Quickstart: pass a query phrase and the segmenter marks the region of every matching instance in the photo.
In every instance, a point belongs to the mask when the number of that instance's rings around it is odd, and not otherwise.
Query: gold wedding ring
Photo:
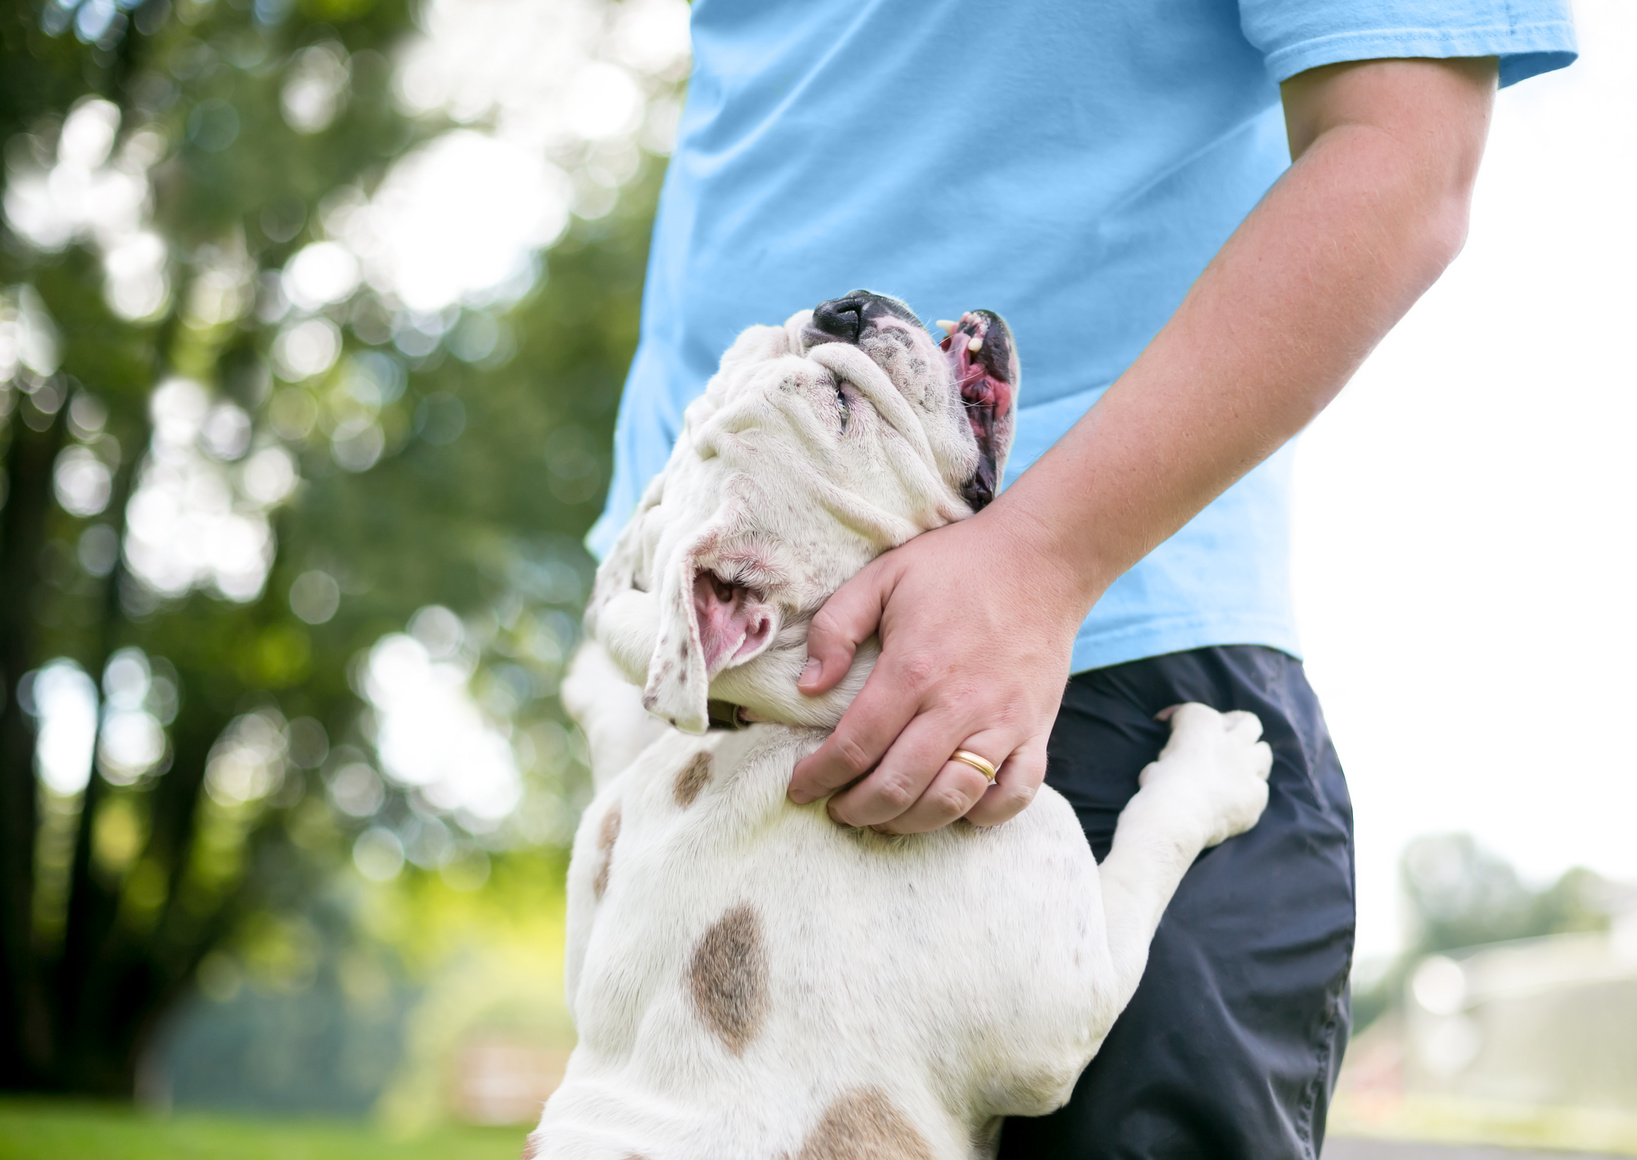
[[[951,755],[950,760],[966,764],[983,774],[988,782],[993,785],[998,775],[998,769],[986,759],[980,755],[965,749],[958,749]]]

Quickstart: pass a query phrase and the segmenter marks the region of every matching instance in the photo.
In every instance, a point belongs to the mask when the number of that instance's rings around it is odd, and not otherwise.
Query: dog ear
[[[777,609],[748,588],[723,579],[702,562],[697,543],[680,552],[665,576],[659,598],[659,629],[643,692],[643,706],[684,732],[703,733],[708,723],[707,708],[709,680],[724,668],[750,660],[771,644],[778,624]]]
[[[687,733],[703,733],[707,727],[708,676],[692,598],[696,554],[691,549],[678,552],[663,580],[659,596],[659,630],[649,664],[641,701],[646,709]]]
[[[599,643],[631,683],[640,686],[646,681],[648,660],[653,652],[659,624],[658,601],[645,579],[663,524],[656,518],[663,494],[665,476],[663,472],[650,481],[637,508],[598,569],[583,620],[586,637]]]

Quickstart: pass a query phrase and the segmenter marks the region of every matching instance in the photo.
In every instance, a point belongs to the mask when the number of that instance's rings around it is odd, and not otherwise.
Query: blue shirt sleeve
[[[1568,0],[1245,0],[1240,0],[1241,27],[1248,41],[1263,54],[1268,71],[1276,83],[1308,69],[1340,62],[1390,58],[1498,57],[1500,87],[1570,64],[1578,54]]]

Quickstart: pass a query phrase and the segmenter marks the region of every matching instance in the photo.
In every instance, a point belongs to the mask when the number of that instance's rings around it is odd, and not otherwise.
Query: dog
[[[793,766],[832,730],[879,653],[866,645],[840,687],[816,698],[798,692],[808,622],[827,596],[883,550],[975,512],[993,497],[1011,440],[1019,367],[1010,329],[991,311],[966,312],[939,343],[903,302],[862,290],[741,335],[686,418],[676,449],[598,573],[586,617],[588,641],[563,690],[590,738],[598,790],[576,833],[568,879],[566,992],[580,1040],[524,1154],[552,1160],[925,1160],[992,1155],[1003,1116],[1043,1114],[1062,1104],[1135,989],[1162,911],[1197,854],[1256,823],[1266,803],[1271,754],[1254,716],[1186,704],[1172,712],[1170,738],[1120,817],[1111,854],[1098,867],[1069,804],[1047,787],[1011,821],[985,829],[961,821],[932,833],[896,837],[834,824],[820,802],[798,807],[785,797]]]

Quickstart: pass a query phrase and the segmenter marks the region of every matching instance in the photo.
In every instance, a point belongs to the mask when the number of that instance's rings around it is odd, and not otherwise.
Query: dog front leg
[[[1111,852],[1099,869],[1109,951],[1114,969],[1117,1010],[1123,1010],[1138,985],[1159,920],[1190,865],[1202,851],[1254,826],[1266,805],[1273,753],[1260,739],[1261,725],[1255,715],[1243,711],[1223,714],[1200,704],[1185,704],[1170,712],[1171,736],[1158,759],[1139,774],[1139,790],[1119,816]]]
[[[668,731],[666,724],[648,713],[641,703],[641,689],[631,683],[596,639],[586,639],[575,652],[561,686],[561,702],[585,734],[591,758],[593,789],[600,791],[626,769],[643,750]]]

